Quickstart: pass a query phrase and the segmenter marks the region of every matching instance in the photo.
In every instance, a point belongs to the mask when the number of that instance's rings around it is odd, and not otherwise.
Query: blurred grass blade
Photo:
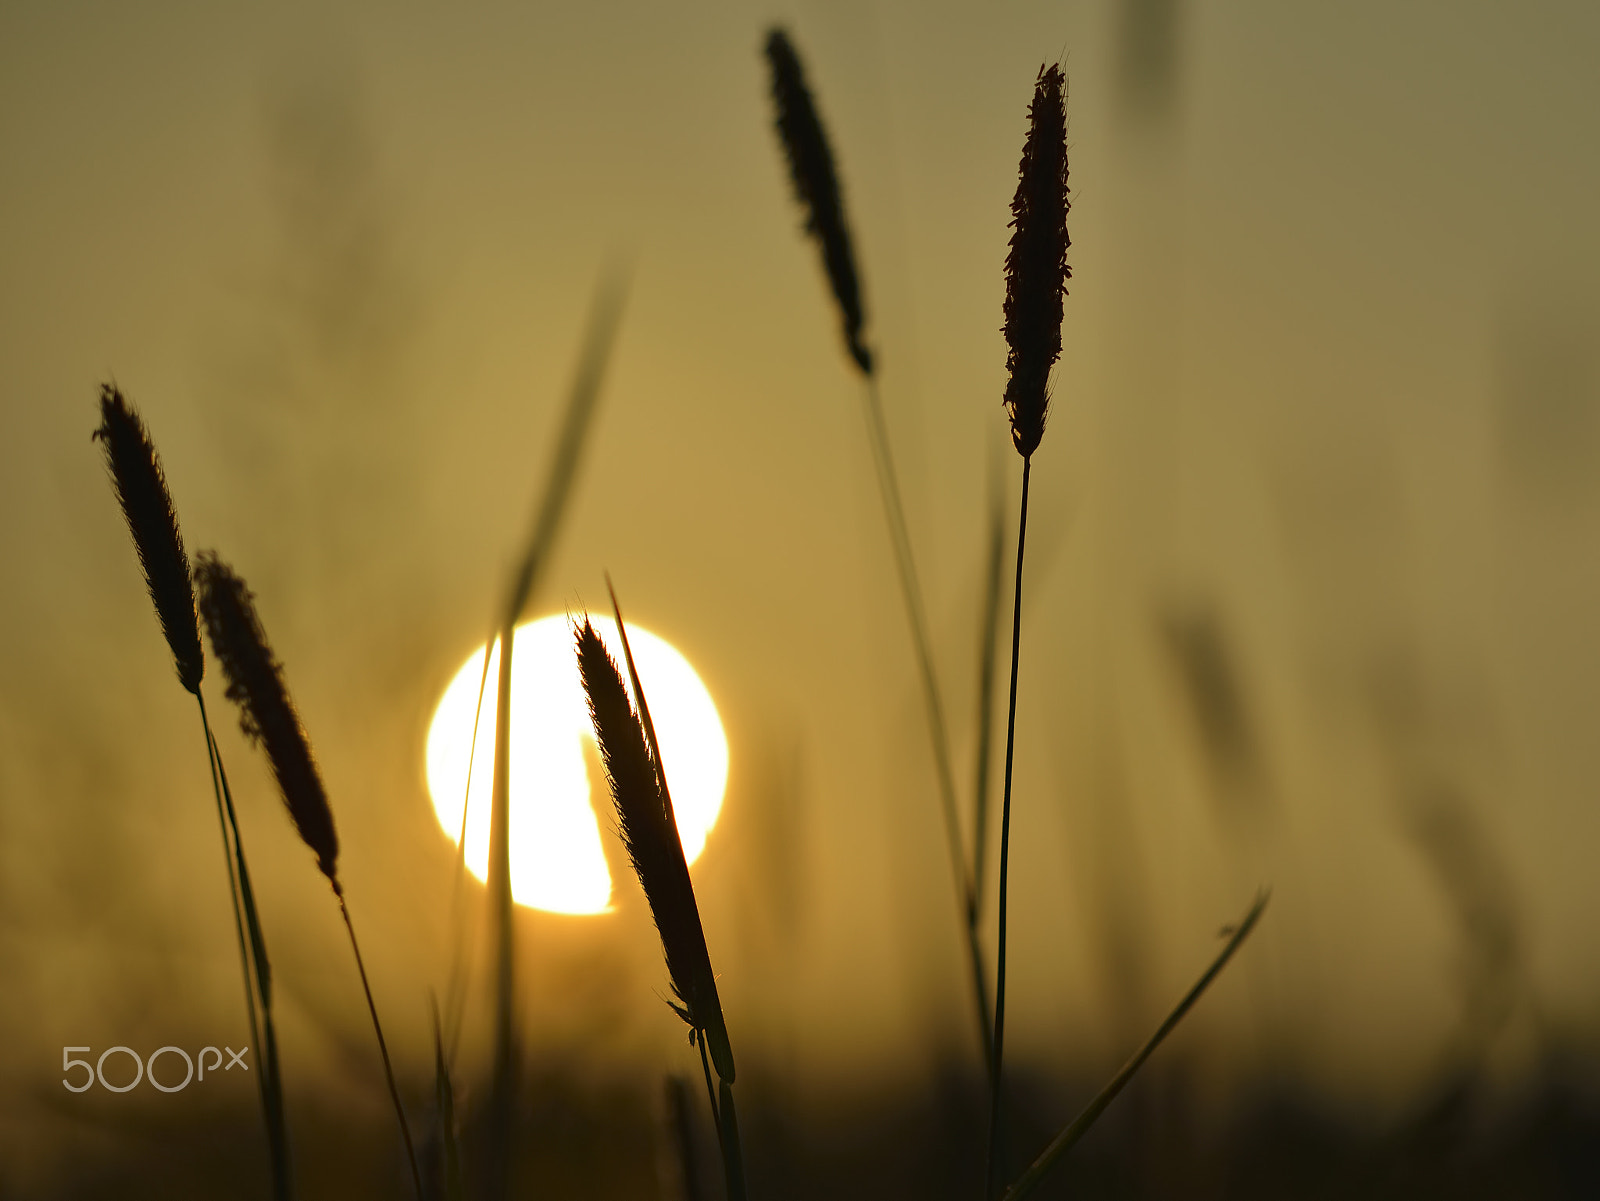
[[[509,853],[509,730],[515,627],[532,596],[555,543],[579,467],[627,293],[628,274],[618,270],[603,278],[591,307],[578,367],[528,542],[514,574],[501,615],[488,868],[488,895],[495,962],[493,1055],[490,1100],[487,1188],[489,1198],[505,1197],[509,1184],[511,1110],[515,1093],[516,1033],[514,1026],[515,967]],[[479,707],[487,680],[487,654],[480,682]],[[451,996],[461,996],[452,981]]]
[[[603,278],[593,301],[567,407],[528,544],[514,576],[504,620],[513,624],[520,618],[557,537],[581,459],[627,295],[630,273],[622,268]]]
[[[436,1003],[430,1003],[435,1054],[435,1100],[438,1138],[441,1157],[439,1168],[442,1178],[442,1195],[445,1201],[465,1201],[466,1196],[461,1169],[458,1127],[453,1082],[442,1032],[439,1011]]]
[[[1269,900],[1270,893],[1264,890],[1258,895],[1249,912],[1236,928],[1231,929],[1228,942],[1203,974],[1147,1041],[1090,1103],[1077,1118],[1059,1133],[1032,1164],[1004,1193],[1002,1201],[1019,1201],[1032,1193],[1061,1157],[1081,1139],[1154,1051],[1179,1023],[1226,965],[1256,925]]]
[[[203,698],[196,692],[211,764],[213,787],[226,818],[225,840],[231,844],[230,876],[237,890],[236,903],[248,935],[247,986],[251,1024],[258,1054],[258,1082],[268,1139],[275,1201],[286,1201],[294,1195],[274,1022],[270,963],[261,926],[231,791],[221,753],[210,729]]]
[[[663,1164],[663,1192],[670,1196],[675,1190],[678,1201],[703,1201],[689,1099],[689,1088],[681,1076],[667,1075],[664,1081],[665,1122],[668,1128],[666,1133],[668,1147],[662,1159],[671,1161]]]

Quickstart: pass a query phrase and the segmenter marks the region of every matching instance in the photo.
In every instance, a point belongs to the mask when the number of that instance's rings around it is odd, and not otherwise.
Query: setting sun
[[[591,778],[593,734],[577,668],[571,624],[565,616],[552,616],[517,627],[512,678],[510,797],[511,890],[517,903],[554,912],[592,915],[609,909],[612,884],[601,841],[600,813],[612,821],[603,781]],[[728,746],[715,705],[690,663],[666,641],[630,622],[629,639],[654,720],[686,858],[692,866],[720,812],[728,769]],[[475,752],[472,748],[475,709],[485,660],[481,648],[456,672],[437,705],[427,741],[425,773],[437,818],[454,843],[461,835],[463,798],[467,796],[466,863],[480,881],[487,873],[498,647],[492,649]],[[613,658],[622,662],[620,642],[611,621],[594,623]],[[470,797],[466,794],[469,754],[472,759]]]

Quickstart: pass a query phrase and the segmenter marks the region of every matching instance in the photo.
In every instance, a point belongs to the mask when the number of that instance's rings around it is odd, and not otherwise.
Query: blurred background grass
[[[757,1196],[972,1190],[983,1114],[916,685],[851,378],[772,136],[759,45],[767,21],[786,20],[806,57],[847,186],[892,430],[964,780],[970,768],[988,451],[1002,436],[1001,267],[1027,98],[1038,63],[1066,54],[1075,266],[1050,435],[1034,489],[1016,800],[1008,1056],[1035,1141],[1063,1122],[1177,996],[1258,882],[1274,885],[1274,906],[1251,944],[1060,1178],[1106,1195],[1577,1196],[1594,1187],[1600,738],[1600,570],[1600,327],[1595,13],[1581,4],[1233,5],[1087,0],[980,10],[942,3],[526,10],[515,6],[10,6],[0,13],[0,549],[0,1116],[0,1188],[24,1197],[266,1190],[252,1091],[227,1075],[172,1096],[64,1092],[60,1047],[242,1042],[237,970],[200,753],[89,435],[96,385],[113,374],[151,421],[191,546],[221,548],[251,581],[326,773],[376,991],[419,1113],[432,1078],[426,995],[445,978],[452,855],[423,791],[421,745],[432,703],[481,635],[521,535],[490,516],[526,505],[544,467],[595,274],[616,254],[635,258],[634,291],[543,609],[602,607],[608,568],[637,616],[694,661],[721,707],[733,750],[728,804],[694,875],[730,1024],[750,1076],[750,1181]],[[647,1195],[662,1177],[661,1075],[691,1072],[641,899],[620,871],[614,915],[520,915],[529,1062],[525,1171],[565,1196]],[[231,728],[224,731],[278,978],[286,1090],[305,1196],[399,1190],[401,1169],[342,934],[260,768]],[[481,1068],[481,1020],[464,1065]]]

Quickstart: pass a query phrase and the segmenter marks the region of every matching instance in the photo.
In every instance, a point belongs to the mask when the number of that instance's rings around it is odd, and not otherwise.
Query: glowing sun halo
[[[512,674],[510,793],[510,872],[514,900],[523,905],[568,914],[595,914],[609,909],[612,883],[602,847],[599,820],[613,821],[604,779],[593,779],[583,743],[594,739],[576,661],[572,629],[566,616],[552,616],[517,627]],[[664,640],[630,622],[629,639],[656,729],[686,858],[694,863],[722,806],[728,766],[727,742],[712,698],[686,659]],[[426,777],[437,818],[454,843],[460,837],[469,753],[472,763],[466,842],[466,866],[482,881],[487,871],[499,641],[492,647],[475,754],[470,749],[484,651],[480,649],[457,672],[438,703],[426,743]],[[626,677],[620,643],[611,620],[594,622],[597,630]]]

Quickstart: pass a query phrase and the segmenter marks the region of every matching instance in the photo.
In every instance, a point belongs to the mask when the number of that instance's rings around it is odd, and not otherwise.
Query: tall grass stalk
[[[816,239],[838,311],[847,351],[862,377],[867,432],[921,685],[948,852],[966,946],[980,1043],[987,1071],[993,1072],[987,980],[979,943],[978,905],[963,846],[945,716],[927,629],[923,600],[880,396],[874,356],[864,340],[865,306],[833,155],[798,54],[784,29],[772,28],[765,43],[779,138],[786,156],[796,196],[807,212],[806,233]]]
[[[515,1018],[515,960],[514,915],[509,859],[509,741],[512,667],[516,625],[528,607],[553,550],[568,506],[627,295],[630,273],[620,268],[603,276],[590,308],[576,373],[531,530],[485,650],[476,707],[459,841],[452,912],[456,946],[446,995],[447,1069],[452,1066],[463,1014],[468,970],[459,920],[470,798],[471,773],[492,652],[496,644],[501,651],[497,676],[487,893],[494,964],[493,994],[494,1014],[486,1187],[489,1198],[504,1197],[509,1189],[510,1136],[519,1052]]]
[[[306,735],[282,678],[282,669],[269,646],[246,583],[213,553],[201,553],[195,575],[200,587],[200,604],[214,652],[230,682],[226,695],[239,706],[244,734],[264,749],[290,817],[303,841],[317,856],[318,865],[333,890],[349,937],[381,1055],[387,1086],[399,1123],[418,1201],[425,1195],[415,1149],[342,884],[336,871],[339,845],[332,812]]]
[[[1237,927],[1224,928],[1229,940],[1210,965],[1148,1039],[1075,1119],[1060,1132],[1003,1195],[1002,1201],[1020,1201],[1031,1194],[1065,1153],[1082,1138],[1150,1056],[1186,1015],[1229,961],[1254,928],[1266,906],[1270,895],[1264,891],[1258,895],[1249,911]]]
[[[242,944],[245,934],[238,930],[241,909],[248,932],[249,965],[253,967],[253,990],[250,969],[246,970],[247,998],[252,1027],[258,1040],[258,1087],[261,1094],[268,1137],[275,1199],[285,1201],[292,1196],[292,1172],[274,1019],[271,969],[230,787],[220,751],[210,727],[203,696],[196,694],[208,749],[214,794],[220,809],[226,811],[225,845],[232,834],[230,877],[236,894],[235,923]],[[256,998],[260,1000],[258,1025]]]
[[[668,1003],[687,1025],[700,1050],[709,1103],[716,1123],[729,1201],[743,1201],[745,1190],[742,1149],[732,1089],[735,1079],[735,1064],[653,723],[632,654],[614,589],[611,596],[637,710],[629,702],[627,685],[589,621],[577,633],[578,660],[599,747],[618,816],[619,829],[659,933],[675,1000]],[[712,1066],[719,1080],[713,1089]]]
[[[258,1054],[257,1081],[262,1103],[275,1200],[286,1201],[293,1193],[272,1013],[270,967],[258,918],[240,831],[219,749],[211,733],[202,690],[204,658],[189,563],[161,462],[143,420],[115,385],[102,385],[100,399],[101,423],[92,437],[102,442],[114,490],[127,523],[157,617],[173,657],[180,684],[196,698],[202,724],[229,885],[230,900],[245,989],[251,1044]]]
[[[1030,128],[1021,159],[1019,183],[1012,202],[1013,232],[1006,264],[1005,325],[1009,376],[1004,402],[1011,423],[1013,443],[1023,461],[1015,578],[1006,748],[1002,809],[997,912],[996,974],[990,1119],[986,1195],[993,1195],[1003,1171],[1002,1085],[1005,1011],[1009,842],[1020,643],[1023,570],[1032,455],[1041,441],[1048,410],[1050,370],[1060,353],[1064,294],[1071,271],[1066,262],[1068,197],[1064,78],[1058,66],[1041,67],[1030,109]]]

